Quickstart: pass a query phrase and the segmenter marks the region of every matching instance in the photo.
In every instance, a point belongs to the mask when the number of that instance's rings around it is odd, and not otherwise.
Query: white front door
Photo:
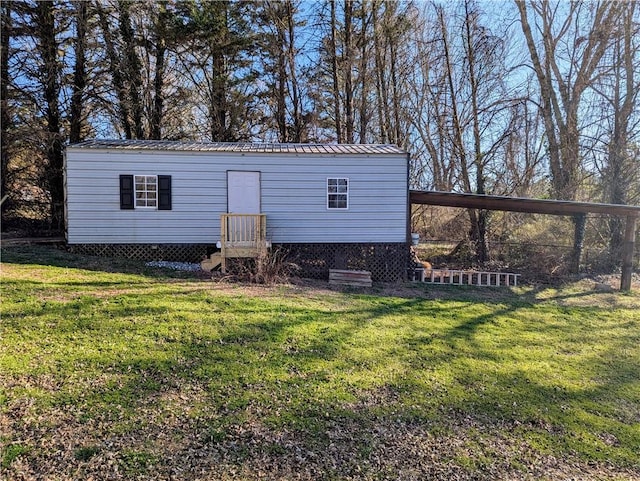
[[[227,171],[228,214],[258,214],[261,212],[260,179],[260,172],[242,171]],[[241,216],[234,216],[228,219],[227,230],[227,241],[236,246],[240,246],[249,245],[257,240],[257,225],[254,217]]]
[[[227,171],[228,200],[228,213],[247,214],[259,214],[261,210],[260,181],[260,172],[240,171]]]

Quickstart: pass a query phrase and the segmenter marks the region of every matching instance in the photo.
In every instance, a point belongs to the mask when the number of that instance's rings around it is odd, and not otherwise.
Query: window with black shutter
[[[171,176],[165,175],[120,175],[120,203],[121,209],[145,209],[172,210],[171,180]]]
[[[157,209],[157,185],[158,183],[156,175],[134,175],[135,189],[135,208],[148,208]]]
[[[165,175],[158,175],[158,210],[172,210],[171,180],[171,176]]]
[[[120,175],[120,209],[134,209],[134,184],[133,175]]]

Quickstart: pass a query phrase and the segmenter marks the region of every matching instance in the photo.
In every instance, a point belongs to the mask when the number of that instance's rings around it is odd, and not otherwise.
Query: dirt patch
[[[610,274],[608,275],[602,275],[594,276],[590,278],[586,279],[586,282],[592,282],[595,290],[598,286],[596,284],[608,285],[615,290],[619,289],[621,280],[621,274]],[[633,273],[631,277],[631,284],[632,290],[640,290],[640,273]]]

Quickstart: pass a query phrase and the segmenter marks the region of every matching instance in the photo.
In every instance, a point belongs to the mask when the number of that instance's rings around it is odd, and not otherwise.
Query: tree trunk
[[[1,168],[0,173],[0,197],[3,201],[1,205],[2,211],[2,220],[4,220],[5,207],[9,204],[5,198],[9,191],[9,171],[8,167],[9,161],[9,155],[8,150],[9,142],[8,138],[11,122],[11,116],[9,110],[9,93],[8,89],[9,79],[9,43],[12,31],[12,27],[11,12],[12,2],[1,2],[2,27],[0,33],[0,47],[1,51],[0,62],[0,123],[1,133],[0,140],[1,144],[0,149],[0,164]]]
[[[167,25],[167,20],[166,1],[164,0],[157,4],[158,11],[155,26],[156,33],[155,56],[154,90],[153,107],[151,119],[150,139],[162,139],[162,130],[164,111],[164,97],[163,90],[164,84],[165,64]]]
[[[438,7],[439,21],[441,31],[445,66],[445,74],[451,102],[451,112],[453,132],[451,140],[453,144],[454,157],[458,159],[460,168],[463,185],[465,192],[471,192],[471,185],[470,176],[467,163],[467,158],[457,102],[456,92],[453,81],[453,71],[451,63],[451,57],[449,49],[447,28],[442,7]],[[480,237],[480,224],[477,210],[473,209],[467,210],[472,228],[470,237],[474,244],[481,245],[485,242]]]
[[[540,111],[543,118],[548,147],[549,163],[551,174],[552,184],[557,185],[562,174],[562,168],[560,154],[560,148],[558,142],[555,122],[553,115],[553,99],[555,95],[551,81],[551,70],[550,59],[546,57],[544,67],[540,59],[530,26],[526,9],[526,5],[524,1],[515,1],[519,10],[522,28],[538,81],[540,89]]]
[[[86,85],[86,62],[85,55],[87,24],[87,3],[81,0],[79,1],[74,1],[76,24],[75,55],[75,62],[73,75],[72,94],[70,108],[70,125],[69,142],[72,144],[80,142],[82,138],[84,92]]]
[[[103,38],[106,52],[109,63],[109,69],[112,79],[117,99],[117,105],[116,110],[122,130],[126,139],[133,139],[133,131],[130,120],[130,113],[129,102],[125,87],[125,82],[123,76],[120,59],[115,47],[110,27],[110,22],[105,11],[103,10],[101,2],[99,0],[95,5],[100,25],[103,32]]]
[[[368,120],[368,84],[367,80],[368,74],[368,67],[367,38],[366,33],[368,28],[366,0],[363,0],[361,5],[360,46],[360,66],[359,71],[361,86],[361,91],[359,109],[359,143],[364,144],[366,143]]]
[[[378,118],[380,132],[379,143],[388,143],[388,113],[387,90],[385,75],[385,67],[383,57],[383,49],[380,43],[380,25],[378,21],[378,10],[381,4],[375,0],[372,8],[373,22],[374,50],[376,81],[376,90]]]
[[[343,61],[342,63],[344,71],[345,81],[345,120],[346,142],[352,144],[354,140],[353,136],[354,130],[353,101],[353,85],[352,62],[352,30],[353,4],[352,0],[345,0],[344,5],[344,38],[345,40]]]
[[[337,142],[342,144],[343,140],[341,117],[341,109],[339,83],[339,78],[337,52],[336,29],[337,31],[336,18],[336,0],[330,0],[331,32],[330,52],[332,65],[333,95],[334,105],[335,127]]]
[[[228,83],[227,61],[226,57],[225,46],[229,39],[228,21],[228,15],[229,1],[223,1],[210,4],[216,19],[215,23],[219,33],[217,37],[211,38],[211,54],[212,58],[211,71],[210,115],[211,117],[211,140],[215,142],[220,141],[231,141],[230,133],[227,127],[228,115],[227,93]]]
[[[118,0],[120,34],[124,43],[125,54],[124,59],[124,73],[128,81],[128,92],[131,109],[131,113],[133,125],[133,133],[136,139],[144,139],[145,137],[142,116],[143,109],[140,94],[142,86],[141,69],[141,63],[137,53],[133,30],[129,13],[129,9],[131,4],[129,0]]]
[[[287,0],[285,3],[286,17],[288,25],[288,56],[289,78],[291,89],[291,95],[293,123],[293,135],[291,137],[292,142],[303,142],[303,133],[304,127],[302,117],[302,107],[300,97],[296,63],[295,34],[295,27],[294,8],[291,0]]]
[[[622,38],[617,38],[614,47],[614,79],[612,104],[614,109],[614,122],[612,136],[609,144],[607,174],[605,180],[606,202],[616,204],[626,204],[630,182],[630,177],[627,166],[628,161],[626,149],[628,148],[629,124],[636,101],[634,59],[636,52],[632,44],[633,32],[633,25],[632,20],[636,3],[631,2],[625,6],[623,30]],[[608,221],[609,235],[609,255],[613,266],[619,266],[621,262],[621,254],[624,242],[624,223],[622,218],[611,216]],[[624,86],[621,84],[624,77]]]
[[[480,120],[480,114],[478,102],[478,85],[476,77],[476,58],[475,43],[472,38],[472,30],[471,28],[472,16],[469,10],[468,1],[465,1],[465,10],[466,54],[471,95],[471,111],[473,127],[474,151],[474,163],[476,171],[476,194],[486,194],[485,185],[486,182],[484,170],[484,156],[481,145]],[[480,210],[475,217],[475,223],[472,221],[472,239],[475,243],[477,260],[482,263],[489,261],[489,252],[487,238],[487,232],[489,217],[489,212],[486,210]]]
[[[60,129],[59,98],[60,91],[58,80],[60,73],[60,65],[58,61],[58,43],[56,38],[55,9],[55,4],[51,2],[38,2],[35,11],[35,24],[38,40],[38,48],[42,61],[42,69],[41,76],[44,89],[43,95],[45,106],[47,126],[46,137],[46,155],[48,160],[47,177],[51,206],[50,205],[51,227],[57,231],[62,231],[64,227],[64,191],[63,168],[63,143]]]
[[[226,123],[227,119],[226,92],[226,71],[225,66],[226,64],[224,54],[218,49],[213,53],[212,70],[212,85],[210,113],[211,117],[211,140],[215,142],[218,141],[227,141],[227,134]]]
[[[388,131],[392,136],[391,141],[398,146],[402,146],[402,131],[400,123],[400,102],[397,73],[397,39],[393,36],[398,33],[395,24],[398,20],[393,17],[393,12],[389,11],[389,3],[386,8],[387,8],[386,35],[389,51],[390,66],[391,84],[393,121],[394,125]]]
[[[285,52],[286,46],[286,37],[283,23],[285,20],[280,17],[282,13],[281,8],[281,3],[276,3],[278,9],[274,13],[276,14],[274,19],[277,35],[277,88],[276,111],[276,117],[279,134],[279,140],[282,142],[289,142],[286,114],[287,78],[288,78],[286,64]]]

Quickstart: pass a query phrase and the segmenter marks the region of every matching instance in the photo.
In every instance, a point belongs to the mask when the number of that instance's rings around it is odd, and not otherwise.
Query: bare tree
[[[619,32],[614,41],[607,59],[601,84],[597,90],[605,101],[605,109],[611,112],[605,136],[608,140],[606,160],[603,177],[604,201],[615,204],[627,204],[631,199],[634,184],[640,183],[640,160],[635,159],[631,142],[638,139],[637,133],[640,120],[638,113],[638,92],[640,88],[638,65],[640,58],[640,45],[638,39],[637,2],[629,2],[622,5],[623,11]],[[612,217],[608,219],[610,257],[613,265],[618,264],[623,243],[624,223],[620,217]]]
[[[505,59],[509,45],[502,35],[495,34],[483,21],[483,13],[475,2],[468,0],[461,3],[458,10],[446,10],[439,2],[425,5],[421,22],[416,23],[416,48],[412,58],[415,67],[410,77],[412,148],[414,155],[413,183],[443,190],[456,190],[480,194],[501,193],[514,187],[510,182],[519,180],[509,169],[518,172],[524,142],[516,140],[526,112],[521,93],[508,83],[510,71]],[[480,210],[469,210],[469,236],[475,246],[476,259],[481,262],[489,260],[490,212]]]
[[[437,23],[426,19],[433,17],[426,11],[414,32],[415,53],[412,57],[415,68],[412,71],[410,81],[410,109],[411,129],[413,137],[412,145],[413,159],[411,180],[413,185],[421,188],[448,191],[454,190],[456,181],[457,163],[452,161],[449,152],[450,137],[448,127],[450,123],[446,114],[449,108],[449,100],[445,69],[442,68],[444,56],[442,52],[441,29]]]
[[[313,80],[328,113],[327,123],[335,132],[335,139],[339,142],[363,142],[393,143],[406,148],[408,136],[409,117],[407,113],[408,76],[409,72],[408,40],[411,27],[408,11],[412,9],[412,4],[393,1],[383,2],[379,0],[329,0],[318,11],[318,24],[326,29],[327,36],[318,43],[321,62],[315,69]]]
[[[578,2],[552,2],[548,0],[534,0],[526,3],[522,0],[515,0],[519,11],[522,29],[539,86],[540,110],[544,121],[552,183],[555,195],[559,199],[572,200],[576,198],[582,182],[583,166],[580,150],[580,125],[579,110],[586,90],[593,86],[600,62],[611,42],[622,11],[621,2],[603,1],[593,4]],[[578,272],[584,235],[584,215],[574,218],[575,229],[572,271]],[[531,16],[542,37],[540,41],[535,37],[530,24]],[[587,29],[582,27],[588,19],[591,23]]]
[[[390,142],[404,148],[408,146],[410,119],[407,109],[409,88],[408,78],[412,69],[409,41],[411,31],[417,18],[413,13],[415,9],[412,3],[403,4],[397,1],[382,2],[374,0],[371,5],[371,17],[372,43],[373,57],[371,62],[374,66],[375,91],[360,93],[375,99],[376,116],[372,128],[374,141],[385,143]]]
[[[443,46],[444,66],[450,100],[452,133],[453,157],[458,160],[462,186],[465,191],[480,194],[491,193],[488,176],[486,171],[489,164],[498,154],[500,148],[513,133],[516,111],[512,107],[514,102],[503,81],[506,71],[503,64],[504,44],[500,39],[479,23],[477,7],[465,0],[462,21],[462,43],[458,48],[461,58],[456,62],[449,43],[450,36],[442,7],[437,7]],[[471,240],[475,243],[477,259],[481,262],[489,260],[488,238],[489,211],[470,209],[469,214],[471,226]],[[503,170],[502,166],[495,169],[494,175]]]
[[[358,107],[358,111],[359,122],[358,133],[360,143],[367,143],[368,126],[371,115],[369,108],[369,54],[370,50],[368,32],[370,25],[371,12],[367,0],[362,0],[360,11],[360,29],[358,34],[359,52],[358,72],[359,78],[360,97]]]
[[[271,124],[270,116],[275,118],[278,135],[278,139],[282,142],[300,142],[307,138],[303,113],[301,83],[302,76],[298,64],[298,49],[296,45],[296,29],[301,25],[301,21],[297,19],[298,9],[297,2],[290,0],[270,1],[262,3],[260,12],[262,27],[265,31],[261,45],[264,52],[262,59],[263,69],[262,74],[269,86],[264,95],[268,100],[267,105],[273,104],[274,115],[269,115],[269,108],[265,109],[265,124]]]

